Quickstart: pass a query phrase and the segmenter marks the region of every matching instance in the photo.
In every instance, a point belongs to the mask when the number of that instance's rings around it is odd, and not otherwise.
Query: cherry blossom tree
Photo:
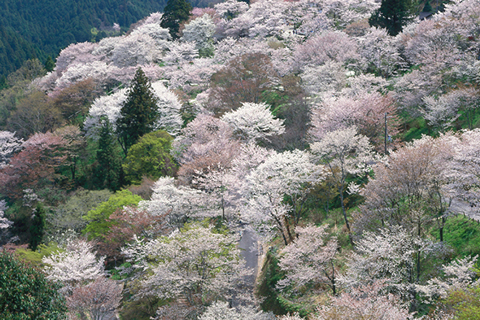
[[[387,78],[396,75],[397,71],[404,69],[406,64],[400,53],[400,45],[398,41],[387,33],[386,29],[371,27],[364,36],[358,38],[358,52],[364,61],[362,64],[365,64],[364,68],[368,71],[380,76]]]
[[[295,239],[295,230],[305,209],[305,202],[313,185],[323,179],[324,175],[323,168],[313,164],[309,153],[297,150],[280,153],[274,153],[256,168],[246,177],[247,185],[245,191],[246,202],[241,214],[244,219],[261,227],[266,223],[271,223],[270,228],[276,229],[282,236],[286,245]],[[283,200],[287,197],[287,201]]]
[[[331,92],[340,91],[346,84],[347,79],[346,75],[347,71],[341,62],[328,61],[321,65],[315,65],[305,66],[301,74],[302,84],[304,88],[310,95],[315,96],[320,95],[325,92]]]
[[[343,292],[338,296],[332,296],[328,305],[319,307],[313,319],[316,320],[332,320],[341,318],[348,320],[360,319],[383,320],[401,320],[414,319],[414,314],[408,312],[408,307],[404,305],[398,297],[392,294],[382,294],[381,292],[385,287],[385,281],[376,281],[371,284],[362,285],[357,287],[352,287],[348,292]]]
[[[184,42],[174,41],[169,44],[168,51],[162,59],[166,66],[175,66],[180,64],[184,62],[190,63],[196,58],[198,58],[198,49],[196,49],[196,44],[192,42]]]
[[[235,37],[259,37],[264,38],[268,36],[273,36],[280,35],[285,26],[283,18],[289,5],[287,2],[280,2],[269,0],[262,0],[254,3],[245,11],[245,6],[239,5],[232,1],[228,2],[227,4],[219,5],[217,9],[220,15],[225,17],[223,28],[226,36]],[[227,14],[231,12],[230,16]]]
[[[216,4],[215,5],[214,7],[217,15],[226,20],[230,20],[247,11],[248,9],[248,4],[242,1],[231,0],[227,0],[227,1]]]
[[[9,208],[8,207],[5,200],[1,200],[0,203],[0,230],[9,228],[13,223],[14,222],[12,222],[6,218],[4,216],[5,211]]]
[[[183,61],[176,65],[167,66],[163,68],[165,79],[168,79],[168,84],[169,88],[181,89],[184,93],[194,93],[208,88],[212,75],[219,71],[222,67],[222,65],[214,63],[213,58],[197,58],[191,61]]]
[[[315,142],[311,147],[312,152],[317,162],[324,165],[329,176],[331,176],[338,190],[343,214],[346,226],[349,232],[351,231],[350,225],[347,216],[344,200],[344,193],[347,187],[346,182],[347,175],[358,175],[369,172],[370,168],[369,163],[374,160],[373,148],[369,142],[368,138],[357,133],[356,127],[351,127],[346,129],[342,129],[330,132],[325,135],[320,142]]]
[[[454,141],[454,153],[450,163],[448,175],[451,180],[448,186],[448,189],[453,197],[454,197],[469,204],[471,212],[478,212],[480,204],[479,203],[479,191],[477,187],[479,183],[480,173],[478,158],[480,150],[479,146],[480,132],[479,128],[469,131],[464,131],[460,137],[460,141]]]
[[[185,186],[177,186],[174,177],[162,177],[152,186],[153,193],[150,200],[141,202],[139,206],[146,209],[152,216],[162,216],[168,213],[168,221],[170,225],[174,226],[180,223],[184,222],[184,218],[195,214],[199,209],[201,202],[201,194],[198,190]]]
[[[454,291],[468,289],[466,288],[478,286],[479,282],[475,270],[475,266],[477,259],[476,255],[475,257],[468,257],[455,260],[442,266],[443,277],[439,278],[436,277],[428,280],[426,285],[417,285],[418,291],[430,301],[433,302],[434,299],[446,299],[450,293]]]
[[[78,312],[83,315],[88,315],[90,319],[99,320],[108,320],[120,305],[120,301],[122,300],[122,286],[115,281],[107,279],[104,277],[98,277],[95,281],[83,286],[76,287],[72,290],[72,294],[66,297],[68,307],[71,313]]]
[[[57,252],[43,258],[42,261],[45,265],[45,271],[47,274],[47,279],[55,280],[64,282],[66,285],[71,287],[77,284],[82,284],[88,281],[94,280],[103,275],[104,271],[104,257],[97,258],[95,252],[93,252],[93,245],[90,243],[83,240],[79,240],[75,241],[69,241],[64,248],[62,248]]]
[[[22,146],[23,140],[16,137],[14,132],[4,131],[0,131],[0,168],[1,168],[8,164],[10,158],[17,152],[21,150]]]
[[[374,168],[374,179],[369,180],[361,194],[365,197],[365,205],[361,209],[361,215],[356,218],[356,230],[366,229],[373,230],[386,223],[394,225],[401,225],[415,233],[419,236],[423,236],[430,225],[438,223],[440,238],[443,242],[443,226],[446,220],[450,194],[447,187],[450,183],[448,163],[453,155],[452,146],[456,139],[449,134],[436,139],[426,136],[413,142],[391,154],[386,163],[378,163]]]
[[[454,90],[444,95],[442,95],[437,98],[433,96],[428,96],[423,99],[425,104],[424,108],[421,111],[430,125],[444,129],[450,127],[455,120],[462,114],[466,115],[469,128],[472,129],[477,106],[479,105],[477,104],[479,93],[475,88],[468,87],[460,89]]]
[[[210,15],[206,14],[202,16],[193,20],[186,25],[183,31],[183,35],[182,40],[195,43],[200,55],[204,56],[208,56],[213,54],[213,36],[216,30],[216,26],[213,21]]]
[[[224,221],[227,218],[233,218],[233,213],[240,201],[239,199],[240,191],[240,183],[237,176],[229,169],[219,167],[214,170],[209,170],[206,174],[202,172],[198,172],[198,174],[192,181],[192,185],[202,191],[202,216],[221,216]],[[198,212],[195,216],[199,216]]]
[[[224,114],[221,119],[232,126],[234,135],[247,142],[258,141],[269,141],[268,137],[281,134],[285,131],[282,120],[275,119],[270,111],[269,106],[263,103],[258,104],[252,103],[243,103],[241,107],[235,111]]]
[[[189,184],[196,175],[201,171],[206,173],[219,167],[228,168],[232,160],[239,151],[239,143],[233,139],[231,127],[223,121],[204,114],[200,114],[182,130],[181,135],[173,142],[172,147],[174,156],[181,165],[178,174],[181,180],[185,183]]]
[[[203,226],[199,224],[186,224],[185,227],[167,237],[163,237],[144,243],[140,242],[128,247],[123,251],[127,258],[137,262],[136,266],[149,269],[150,275],[140,283],[142,288],[138,294],[140,296],[153,295],[163,299],[176,299],[183,298],[187,300],[187,304],[194,307],[194,312],[202,309],[204,305],[219,299],[223,300],[230,299],[234,289],[241,285],[250,271],[244,267],[244,262],[240,257],[240,249],[236,247],[237,239],[235,235],[224,233],[219,233],[209,226]]]
[[[276,319],[274,315],[270,312],[267,313],[262,311],[259,311],[255,308],[251,306],[240,306],[237,308],[230,308],[227,302],[221,302],[217,301],[208,307],[202,314],[199,319],[202,320],[272,320]]]
[[[88,137],[98,137],[100,132],[101,124],[102,117],[107,117],[111,125],[115,126],[117,119],[120,117],[120,111],[123,103],[126,99],[127,90],[126,88],[118,91],[111,95],[107,96],[103,96],[96,99],[93,103],[89,111],[89,114],[87,118],[84,123],[84,129]],[[115,127],[113,128],[115,132]]]
[[[284,289],[289,286],[293,286],[296,290],[303,287],[315,287],[320,284],[327,285],[332,291],[333,295],[336,295],[338,288],[335,261],[336,256],[338,253],[338,246],[337,239],[334,237],[327,241],[325,240],[328,235],[326,231],[326,226],[317,227],[310,225],[304,227],[296,227],[297,238],[281,251],[279,265],[282,270],[286,273],[286,277],[278,282],[277,286]]]
[[[21,190],[29,188],[34,188],[40,185],[54,181],[55,168],[62,163],[64,159],[59,150],[65,143],[62,138],[51,133],[37,133],[24,142],[22,145],[23,150],[12,157],[7,165],[0,169],[0,188],[3,194],[13,199],[19,198],[22,194]]]
[[[147,17],[144,23],[134,29],[131,33],[132,36],[143,34],[150,36],[154,40],[157,47],[163,50],[168,49],[168,42],[172,39],[168,29],[160,27],[161,13],[154,13]]]
[[[321,65],[331,60],[336,62],[345,63],[353,62],[353,60],[358,59],[357,48],[356,42],[343,32],[335,31],[329,31],[308,39],[305,43],[298,45],[295,49],[294,60],[299,70],[303,70],[305,66],[312,65],[312,66]]]
[[[398,295],[407,301],[414,301],[416,298],[416,284],[418,284],[423,271],[422,266],[423,262],[428,258],[428,253],[432,251],[434,247],[431,242],[414,235],[400,226],[387,226],[378,230],[377,233],[369,232],[365,232],[362,239],[356,242],[356,252],[348,263],[348,273],[342,281],[348,286],[353,286],[358,283],[363,284],[371,283],[377,280],[383,280],[388,287],[390,292]]]
[[[314,107],[312,111],[311,120],[312,127],[308,133],[316,140],[320,140],[328,132],[353,126],[357,127],[359,133],[369,138],[372,143],[382,149],[385,136],[385,114],[387,114],[387,126],[389,135],[394,136],[398,133],[399,121],[393,99],[389,96],[383,96],[379,93],[361,93],[357,96],[353,97],[342,96],[338,97],[325,97],[320,104]]]

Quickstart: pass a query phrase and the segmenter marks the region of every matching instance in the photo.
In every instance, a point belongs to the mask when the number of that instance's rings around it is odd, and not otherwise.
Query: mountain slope
[[[90,41],[94,35],[92,28],[96,28],[101,31],[97,38],[102,36],[102,30],[107,30],[116,23],[125,28],[152,12],[163,10],[167,0],[64,0],[60,1],[46,0],[1,0],[0,7],[0,75],[4,75],[17,69],[28,58],[36,57],[44,61],[48,55],[55,57],[61,49],[75,42]]]

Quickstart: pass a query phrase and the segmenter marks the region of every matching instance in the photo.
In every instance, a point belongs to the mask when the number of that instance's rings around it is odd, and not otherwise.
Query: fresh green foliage
[[[10,254],[4,252],[0,254],[0,310],[1,318],[5,320],[36,320],[43,319],[47,320],[66,319],[66,315],[67,309],[64,297],[58,292],[59,286],[47,280],[43,274],[31,267],[28,267],[17,260]]]
[[[90,239],[101,238],[105,236],[113,222],[108,220],[111,214],[113,214],[117,209],[121,209],[125,206],[136,206],[142,199],[140,196],[132,194],[129,190],[121,190],[112,195],[107,201],[102,203],[94,209],[89,211],[87,215],[83,218],[89,222],[83,232],[87,234]]]
[[[168,28],[173,39],[179,38],[179,32],[180,24],[188,20],[192,6],[188,1],[184,0],[168,0],[166,7],[164,9],[164,13],[161,24],[162,28]]]
[[[44,265],[42,261],[43,257],[49,256],[54,253],[57,253],[64,250],[64,249],[59,248],[57,244],[52,242],[47,245],[41,244],[38,246],[36,252],[29,249],[18,248],[15,252],[19,259],[29,264],[40,267]]]
[[[127,157],[124,162],[123,167],[126,176],[129,181],[134,184],[140,184],[144,176],[156,180],[163,176],[173,176],[177,169],[177,167],[170,153],[171,144],[173,139],[167,132],[160,130],[145,135],[135,144],[129,149]]]
[[[451,292],[445,302],[451,308],[455,310],[455,319],[460,320],[465,320],[476,319],[480,318],[480,287],[475,287],[462,290],[458,290]]]
[[[152,91],[150,83],[142,69],[138,68],[129,90],[127,98],[121,109],[121,116],[117,122],[117,132],[123,149],[126,155],[129,148],[138,141],[141,136],[153,131],[154,124],[158,117],[158,109],[156,104],[157,100]]]
[[[52,234],[59,231],[65,231],[69,229],[79,232],[84,229],[87,223],[82,217],[86,216],[88,212],[96,207],[101,203],[107,201],[113,193],[108,190],[79,190],[74,194],[68,200],[57,207],[54,210],[51,214],[47,214],[47,233]]]

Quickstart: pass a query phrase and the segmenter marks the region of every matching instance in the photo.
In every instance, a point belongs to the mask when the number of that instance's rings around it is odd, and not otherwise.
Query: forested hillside
[[[171,0],[163,13],[153,13],[132,26],[127,33],[93,42],[74,43],[62,50],[49,72],[38,59],[29,60],[8,77],[8,87],[0,91],[0,246],[0,280],[0,314],[36,319],[49,315],[51,319],[117,317],[128,319],[337,320],[478,319],[480,283],[478,255],[480,251],[480,0],[456,0],[442,6],[430,19],[419,21],[418,14],[423,8],[414,0],[301,0],[297,1],[261,0],[250,3],[228,0],[209,8],[192,8],[185,0]],[[435,11],[441,1],[424,4]]]
[[[55,58],[60,50],[73,43],[98,40],[115,32],[112,25],[117,24],[125,30],[132,24],[145,17],[152,12],[162,11],[166,4],[166,0],[84,0],[80,1],[74,0],[57,1],[47,0],[38,1],[34,0],[19,1],[13,0],[5,0],[0,2],[0,77],[16,70],[28,59],[37,58],[45,62],[48,56]],[[193,5],[208,6],[209,2],[193,1]]]

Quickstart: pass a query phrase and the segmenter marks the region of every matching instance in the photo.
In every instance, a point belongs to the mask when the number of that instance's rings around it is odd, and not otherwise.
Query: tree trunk
[[[345,222],[348,232],[351,233],[351,231],[347,216],[346,210],[344,205],[343,188],[344,187],[339,187],[339,191],[341,202],[341,206]]]

